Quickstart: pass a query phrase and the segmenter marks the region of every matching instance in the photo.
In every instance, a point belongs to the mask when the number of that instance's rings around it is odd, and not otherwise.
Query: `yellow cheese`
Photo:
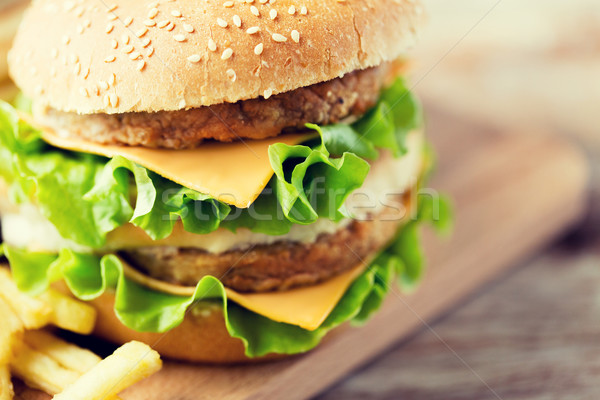
[[[325,320],[357,277],[363,272],[368,264],[361,264],[351,270],[319,284],[280,292],[254,293],[240,293],[228,288],[225,289],[228,299],[256,313],[275,321],[298,326],[311,331],[317,329]],[[195,287],[189,287],[179,286],[152,278],[131,267],[126,261],[122,260],[125,275],[130,279],[153,290],[180,296],[194,296]]]
[[[223,143],[211,142],[194,149],[176,150],[98,144],[78,138],[62,137],[47,127],[40,128],[44,140],[53,146],[69,150],[95,154],[107,157],[122,156],[158,174],[183,186],[211,196],[225,203],[246,209],[253,203],[268,183],[273,174],[268,155],[269,146],[276,143],[295,145],[304,141],[312,135],[302,134],[288,134],[262,140],[249,140],[231,143]]]
[[[254,312],[275,321],[299,326],[310,331],[317,329],[325,320],[340,300],[353,281],[363,272],[365,265],[360,265],[352,270],[317,285],[310,286],[279,292],[241,294],[230,289],[226,289],[229,299]]]

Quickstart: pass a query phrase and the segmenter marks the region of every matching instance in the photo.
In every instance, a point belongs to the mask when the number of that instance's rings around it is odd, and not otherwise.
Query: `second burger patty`
[[[207,139],[229,142],[242,138],[259,139],[276,136],[282,132],[303,129],[306,122],[324,125],[338,122],[346,117],[363,114],[377,102],[380,92],[387,80],[391,67],[388,63],[381,66],[351,73],[336,79],[276,95],[267,99],[261,98],[178,111],[148,113],[140,112],[134,113],[81,115],[49,109],[35,110],[36,118],[41,122],[65,134],[100,143],[161,148],[181,149],[195,147]]]
[[[407,212],[404,218],[393,218],[398,214],[396,209],[385,208],[367,220],[353,222],[331,234],[321,234],[314,243],[280,242],[268,245],[259,245],[247,250],[235,250],[216,254],[197,249],[170,247],[147,247],[124,251],[122,255],[136,267],[156,279],[184,286],[195,286],[199,280],[208,275],[216,277],[226,286],[241,292],[259,292],[287,290],[296,287],[317,284],[351,269],[363,262],[368,262],[370,258],[392,240],[398,229],[410,213],[411,193],[407,193],[398,197]]]

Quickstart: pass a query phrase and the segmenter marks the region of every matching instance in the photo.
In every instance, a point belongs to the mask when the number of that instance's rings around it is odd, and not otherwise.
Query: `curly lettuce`
[[[247,356],[256,357],[271,353],[294,354],[307,351],[315,347],[327,332],[345,322],[363,324],[380,307],[397,277],[402,286],[415,285],[423,274],[424,258],[419,242],[419,228],[423,222],[431,222],[440,229],[448,229],[451,219],[446,199],[419,197],[420,210],[417,215],[403,226],[390,246],[381,252],[359,277],[352,284],[327,318],[316,330],[310,331],[297,326],[274,321],[246,309],[227,299],[224,286],[217,278],[210,276],[203,278],[197,285],[193,296],[185,297],[154,291],[128,279],[123,272],[123,266],[119,258],[112,254],[101,256],[81,254],[65,249],[58,254],[34,253],[4,245],[4,251],[10,263],[14,280],[21,291],[33,296],[43,293],[52,282],[63,280],[75,297],[85,301],[93,300],[107,291],[115,292],[114,311],[119,320],[129,328],[142,332],[165,332],[179,325],[190,308],[204,301],[218,302],[222,305],[226,326],[230,335],[243,340]]]
[[[422,125],[421,107],[402,80],[398,81],[383,92],[380,103],[356,123],[325,126],[306,125],[318,134],[316,139],[294,146],[279,143],[269,147],[269,159],[275,175],[250,209],[238,209],[164,178],[122,157],[107,158],[54,148],[43,141],[39,132],[20,119],[16,110],[6,103],[0,102],[0,176],[10,184],[11,200],[17,203],[33,201],[65,239],[95,249],[103,247],[109,232],[129,222],[141,228],[153,239],[161,239],[170,235],[177,220],[181,220],[186,231],[203,235],[222,227],[234,231],[241,227],[272,235],[286,234],[293,224],[310,224],[321,218],[338,220],[344,217],[343,202],[350,193],[361,186],[369,170],[368,160],[377,159],[380,149],[389,149],[399,156],[405,151],[404,142],[407,132]]]

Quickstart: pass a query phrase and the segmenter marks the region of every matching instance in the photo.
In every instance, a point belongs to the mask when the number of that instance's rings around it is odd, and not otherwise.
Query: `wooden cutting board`
[[[425,280],[415,293],[402,296],[396,288],[380,312],[363,328],[344,326],[328,337],[320,347],[310,353],[287,360],[256,365],[225,367],[204,366],[167,362],[161,372],[124,392],[121,398],[134,400],[167,399],[189,400],[218,398],[231,400],[273,398],[298,399],[310,397],[331,385],[354,369],[375,357],[415,330],[423,328],[429,320],[449,310],[462,299],[491,279],[550,242],[582,217],[586,204],[587,168],[584,157],[568,142],[549,135],[532,132],[505,132],[483,124],[478,124],[430,110],[428,133],[439,155],[438,171],[430,186],[451,195],[455,202],[456,224],[453,237],[442,240],[428,231],[425,238],[429,265]],[[44,395],[17,385],[18,399],[46,399]]]

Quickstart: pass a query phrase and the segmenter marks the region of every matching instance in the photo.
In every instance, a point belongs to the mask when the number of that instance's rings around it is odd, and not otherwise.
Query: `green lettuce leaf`
[[[380,149],[390,149],[399,156],[404,149],[404,136],[421,122],[419,105],[401,79],[383,92],[380,103],[364,117],[352,125],[340,124],[323,127],[309,124],[308,128],[319,132],[318,138],[296,146],[277,144],[270,147],[269,156],[274,175],[268,186],[249,209],[238,209],[168,180],[122,157],[110,159],[86,154],[61,150],[48,145],[41,139],[40,133],[20,120],[15,109],[0,101],[0,174],[10,185],[10,197],[15,203],[34,201],[63,237],[81,245],[96,249],[104,246],[108,232],[129,222],[141,228],[154,240],[169,236],[176,221],[181,220],[186,231],[204,235],[222,226],[233,231],[243,227],[262,234],[279,235],[287,233],[293,224],[310,224],[321,218],[328,218],[336,221],[346,216],[342,205],[349,194],[361,186],[369,170],[367,159],[377,159]]]
[[[224,287],[218,279],[209,276],[204,278],[197,284],[194,295],[189,297],[177,296],[153,291],[126,278],[119,258],[112,254],[101,256],[77,253],[66,249],[57,254],[34,253],[4,245],[4,252],[10,263],[14,280],[21,291],[34,296],[46,290],[52,282],[63,280],[75,296],[82,300],[92,300],[108,290],[115,291],[115,313],[123,324],[137,331],[165,332],[179,325],[190,308],[200,306],[203,301],[219,302],[222,306],[227,328],[231,336],[241,339],[246,347],[246,354],[252,358],[270,353],[291,354],[305,352],[315,347],[327,332],[345,322],[350,321],[356,324],[362,324],[379,308],[398,276],[403,286],[415,284],[421,278],[424,265],[422,252],[418,239],[419,227],[422,222],[436,222],[436,226],[448,227],[450,218],[447,206],[442,206],[438,215],[431,212],[418,213],[416,217],[401,228],[396,238],[388,248],[381,252],[363,273],[355,280],[331,313],[318,329],[309,331],[294,325],[276,322],[241,307],[227,299]],[[433,207],[433,197],[421,197],[418,203],[426,209]]]

